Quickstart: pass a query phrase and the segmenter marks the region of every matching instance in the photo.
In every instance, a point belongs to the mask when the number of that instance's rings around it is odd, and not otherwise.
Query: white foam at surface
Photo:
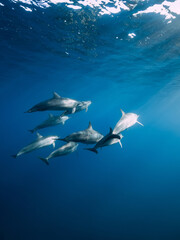
[[[169,20],[168,23],[172,21],[171,20],[176,18],[176,16],[174,16],[174,12],[176,14],[180,14],[180,0],[177,0],[173,2],[165,1],[160,4],[156,4],[152,6],[151,6],[146,9],[142,11],[138,11],[138,12],[133,14],[135,17],[139,15],[151,13],[154,13],[159,14],[165,16],[165,19],[168,20]]]
[[[25,11],[33,12],[32,11],[32,9],[28,8],[30,7],[27,7],[20,5],[21,8],[25,9]]]
[[[126,1],[118,0],[114,0],[113,5],[115,6],[109,7],[108,4],[111,3],[112,5],[112,1],[110,0],[80,0],[76,3],[80,4],[78,6],[74,4],[74,1],[66,0],[51,0],[47,1],[43,0],[36,1],[30,0],[10,0],[15,3],[18,2],[20,2],[25,4],[38,6],[42,8],[47,8],[51,6],[50,4],[56,4],[65,3],[68,8],[71,8],[77,10],[82,8],[82,6],[88,6],[92,8],[98,8],[99,10],[99,15],[101,15],[108,14],[108,15],[112,14],[116,14],[120,12],[121,12],[122,8],[124,10],[131,10],[125,5]]]
[[[66,7],[71,8],[75,10],[82,9],[83,6],[87,6],[91,8],[95,8],[99,10],[97,15],[108,15],[117,14],[121,12],[122,10],[126,11],[130,11],[130,8],[135,9],[138,4],[138,2],[145,2],[147,0],[140,0],[137,2],[132,4],[127,5],[127,2],[122,0],[80,0],[75,3],[71,0],[36,0],[38,1],[32,0],[10,0],[15,3],[18,2],[25,4],[32,5],[43,8],[47,8],[51,6],[51,4],[65,4]],[[133,14],[134,17],[140,16],[144,14],[155,13],[155,14],[159,14],[165,17],[165,19],[169,21],[167,22],[169,23],[174,19],[176,18],[176,14],[180,14],[180,0],[176,0],[173,2],[165,0],[165,1],[160,4],[155,4],[145,9],[146,10],[139,11]],[[26,5],[24,9],[26,10]],[[3,5],[1,4],[0,4],[1,7]],[[111,4],[111,6],[108,5]]]
[[[71,8],[77,10],[77,9],[81,9],[83,7],[72,5],[67,5],[68,8]]]
[[[55,4],[62,3],[73,4],[73,1],[65,0],[52,0],[48,2]]]

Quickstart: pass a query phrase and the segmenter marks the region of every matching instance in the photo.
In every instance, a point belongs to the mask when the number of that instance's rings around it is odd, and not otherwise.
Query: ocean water
[[[0,170],[0,240],[7,240],[156,240],[180,240],[180,93],[180,1],[174,1],[73,1],[34,1],[0,0],[0,59],[1,147]],[[28,131],[47,118],[49,112],[39,112],[28,114],[23,113],[37,103],[51,97],[54,90],[61,96],[81,100],[92,100],[88,112],[83,111],[72,115],[65,125],[40,130],[39,133],[44,136],[55,134],[64,137],[73,132],[86,129],[90,120],[93,128],[103,134],[109,133],[109,127],[113,128],[121,116],[120,108],[127,112],[140,114],[139,121],[143,123],[144,127],[137,124],[123,132],[122,148],[117,144],[101,149],[97,155],[84,149],[87,145],[80,144],[77,151],[69,155],[50,160],[50,166],[45,165],[38,157],[45,157],[53,150],[52,146],[41,149],[15,159],[10,156],[16,153],[23,147],[34,140],[36,136]],[[64,143],[56,141],[56,149]]]

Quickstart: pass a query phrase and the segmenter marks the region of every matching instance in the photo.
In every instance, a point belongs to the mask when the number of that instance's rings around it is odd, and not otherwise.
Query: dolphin
[[[110,132],[106,135],[100,140],[99,140],[93,148],[85,148],[85,150],[88,150],[93,152],[97,154],[98,153],[97,149],[103,147],[111,145],[121,140],[123,136],[120,134],[121,135],[117,134],[114,134],[112,128],[110,128]],[[111,141],[113,140],[119,140],[117,141]]]
[[[132,126],[136,123],[141,124],[139,125],[144,126],[143,124],[138,121],[138,119],[139,115],[132,113],[126,113],[121,109],[120,109],[122,113],[122,117],[121,118],[117,123],[113,130],[114,135],[115,134],[118,134],[123,131]]]
[[[105,146],[109,146],[114,144],[119,143],[122,149],[122,145],[121,140],[123,137],[123,135],[122,134],[118,134],[120,137],[120,139],[116,138],[110,139],[107,141],[106,142],[104,145]]]
[[[92,102],[90,101],[79,101],[77,105],[74,113],[81,112],[79,111],[85,110],[87,112],[88,111],[88,107],[90,106]],[[72,111],[70,110],[66,110],[61,116],[67,115],[72,113]]]
[[[103,138],[103,135],[96,131],[92,128],[91,122],[89,122],[88,128],[82,131],[75,132],[62,139],[58,139],[66,142],[74,141],[72,142],[79,142],[87,144],[94,144],[98,142],[99,140]]]
[[[44,137],[37,132],[37,139],[33,142],[28,145],[20,150],[16,155],[11,155],[15,158],[23,154],[28,153],[40,148],[48,146],[52,144],[54,148],[55,146],[55,141],[60,138],[57,136],[52,136]]]
[[[40,159],[48,165],[49,165],[49,159],[65,155],[69,154],[73,152],[77,149],[78,145],[78,144],[74,142],[70,142],[62,146],[56,150],[51,153],[50,154],[47,158],[44,158],[40,157]]]
[[[70,118],[67,116],[65,116],[49,114],[49,118],[47,119],[43,122],[34,128],[35,129],[30,130],[28,130],[32,133],[40,129],[41,129],[53,126],[60,124],[63,124],[64,126],[65,122]]]
[[[39,111],[55,110],[62,111],[67,111],[68,109],[68,112],[73,113],[77,110],[76,109],[81,102],[68,98],[66,98],[59,96],[55,91],[52,98],[39,103],[34,106],[27,111],[25,112],[28,113]]]

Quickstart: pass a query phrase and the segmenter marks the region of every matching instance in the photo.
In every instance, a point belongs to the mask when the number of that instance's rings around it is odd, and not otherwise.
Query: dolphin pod
[[[60,97],[55,91],[52,98],[41,102],[35,105],[26,112],[28,113],[40,111],[47,111],[51,110],[55,111],[64,111],[61,115],[57,115],[49,114],[49,118],[44,121],[29,131],[32,133],[36,132],[37,136],[37,139],[28,145],[24,147],[16,154],[11,156],[15,158],[19,156],[47,146],[52,145],[55,147],[55,140],[61,140],[67,143],[50,153],[48,157],[44,158],[43,157],[39,157],[43,162],[49,165],[49,159],[66,155],[72,153],[77,150],[78,143],[89,144],[96,144],[91,148],[84,148],[97,154],[98,153],[97,149],[119,143],[122,149],[121,139],[123,138],[122,132],[131,127],[137,123],[143,126],[143,124],[138,121],[139,115],[132,113],[125,113],[121,108],[122,115],[120,119],[115,126],[113,130],[111,127],[109,133],[104,136],[97,131],[93,129],[91,121],[86,129],[70,134],[63,138],[55,135],[51,136],[44,137],[35,131],[49,127],[55,126],[60,124],[64,125],[65,122],[69,119],[68,115],[73,114],[79,112],[83,110],[87,111],[92,102],[90,101],[79,101],[68,98]]]

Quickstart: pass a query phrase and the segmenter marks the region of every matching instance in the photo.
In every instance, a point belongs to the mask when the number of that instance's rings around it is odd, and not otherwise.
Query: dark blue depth
[[[95,10],[85,7],[80,11],[69,10],[64,4],[44,9],[38,8],[32,12],[27,12],[17,4],[7,1],[2,1],[6,6],[0,8],[0,64],[1,142],[0,175],[0,239],[5,240],[140,240],[180,240],[180,141],[180,52],[179,43],[180,35],[179,26],[180,20],[179,16],[169,25],[161,15],[150,14],[140,18],[131,18],[132,12],[125,12],[112,16],[98,16]],[[70,97],[81,101],[86,100],[93,101],[87,113],[83,112],[72,115],[65,125],[41,130],[40,135],[58,134],[62,138],[73,132],[86,129],[90,120],[93,128],[103,134],[109,132],[109,127],[113,128],[121,116],[120,107],[126,112],[133,112],[139,114],[144,127],[137,124],[123,133],[122,150],[118,144],[100,150],[98,155],[84,150],[86,145],[80,145],[77,152],[67,156],[50,160],[50,166],[45,165],[38,157],[46,157],[54,148],[48,147],[15,159],[10,156],[35,139],[35,135],[27,132],[48,117],[48,112],[25,114],[25,111],[40,101],[50,98],[55,90],[62,97]],[[138,8],[144,9],[151,3],[141,3]],[[130,32],[137,34],[132,40],[128,36]],[[56,141],[56,148],[60,147],[64,142]]]

